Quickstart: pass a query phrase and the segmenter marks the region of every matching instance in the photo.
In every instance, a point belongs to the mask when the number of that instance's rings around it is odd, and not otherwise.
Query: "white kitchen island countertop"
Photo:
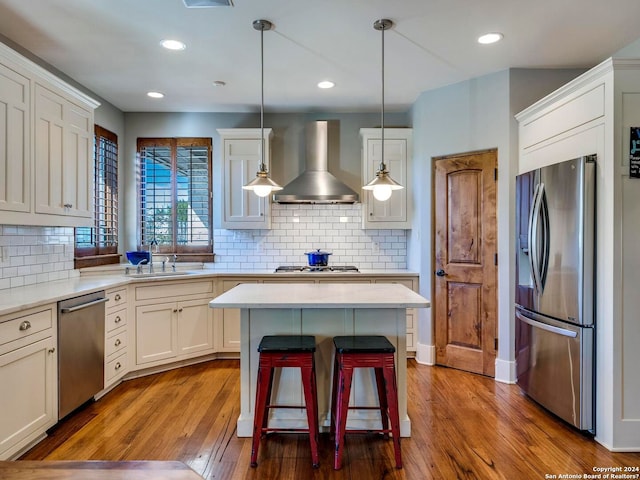
[[[430,306],[430,301],[401,284],[319,284],[279,283],[277,284],[241,284],[213,299],[210,303],[211,308],[363,308],[424,308]]]

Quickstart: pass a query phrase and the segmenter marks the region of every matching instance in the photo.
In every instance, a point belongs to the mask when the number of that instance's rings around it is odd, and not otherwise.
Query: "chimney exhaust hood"
[[[304,172],[288,184],[284,188],[273,195],[273,200],[278,203],[320,203],[324,204],[339,203],[346,203],[350,204],[358,202],[359,198],[358,194],[339,180],[328,171],[328,159],[330,147],[334,146],[329,143],[330,126],[328,121],[317,121],[306,125],[305,130],[306,162],[306,168]]]

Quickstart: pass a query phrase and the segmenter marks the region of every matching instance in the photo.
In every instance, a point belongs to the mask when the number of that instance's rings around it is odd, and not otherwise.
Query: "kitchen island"
[[[401,435],[407,437],[411,435],[411,424],[407,412],[406,362],[406,308],[427,308],[430,304],[428,300],[401,284],[368,284],[346,283],[318,284],[280,283],[276,284],[241,284],[213,299],[209,305],[213,308],[241,308],[241,409],[237,424],[238,437],[252,437],[258,357],[257,347],[264,335],[314,335],[316,339],[316,373],[318,385],[318,405],[321,431],[328,431],[330,419],[331,379],[333,364],[333,335],[385,335],[396,348],[396,369],[398,388]],[[300,405],[304,404],[299,370],[284,368],[276,379],[273,392],[275,404]],[[351,399],[359,405],[377,405],[373,371],[360,369],[355,372]],[[270,425],[282,428],[303,428],[307,425],[305,409],[280,409],[271,411]],[[379,412],[372,410],[356,410],[349,414],[348,428],[379,428]]]

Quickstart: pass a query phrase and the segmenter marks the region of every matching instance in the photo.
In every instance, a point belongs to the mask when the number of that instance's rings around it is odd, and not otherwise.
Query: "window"
[[[212,142],[210,138],[142,138],[137,141],[138,163],[138,248],[146,248],[151,244],[158,246],[153,249],[163,253],[175,253],[189,256],[190,260],[211,261],[213,257],[212,250],[211,209],[211,150]]]
[[[94,227],[80,227],[75,229],[75,268],[115,263],[119,263],[119,257],[117,253],[118,241],[118,143],[116,134],[96,125],[94,129]]]

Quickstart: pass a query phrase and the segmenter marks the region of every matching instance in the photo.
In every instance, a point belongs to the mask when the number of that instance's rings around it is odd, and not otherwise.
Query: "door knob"
[[[445,271],[443,269],[439,269],[436,271],[436,275],[440,277],[446,276],[447,275]]]

